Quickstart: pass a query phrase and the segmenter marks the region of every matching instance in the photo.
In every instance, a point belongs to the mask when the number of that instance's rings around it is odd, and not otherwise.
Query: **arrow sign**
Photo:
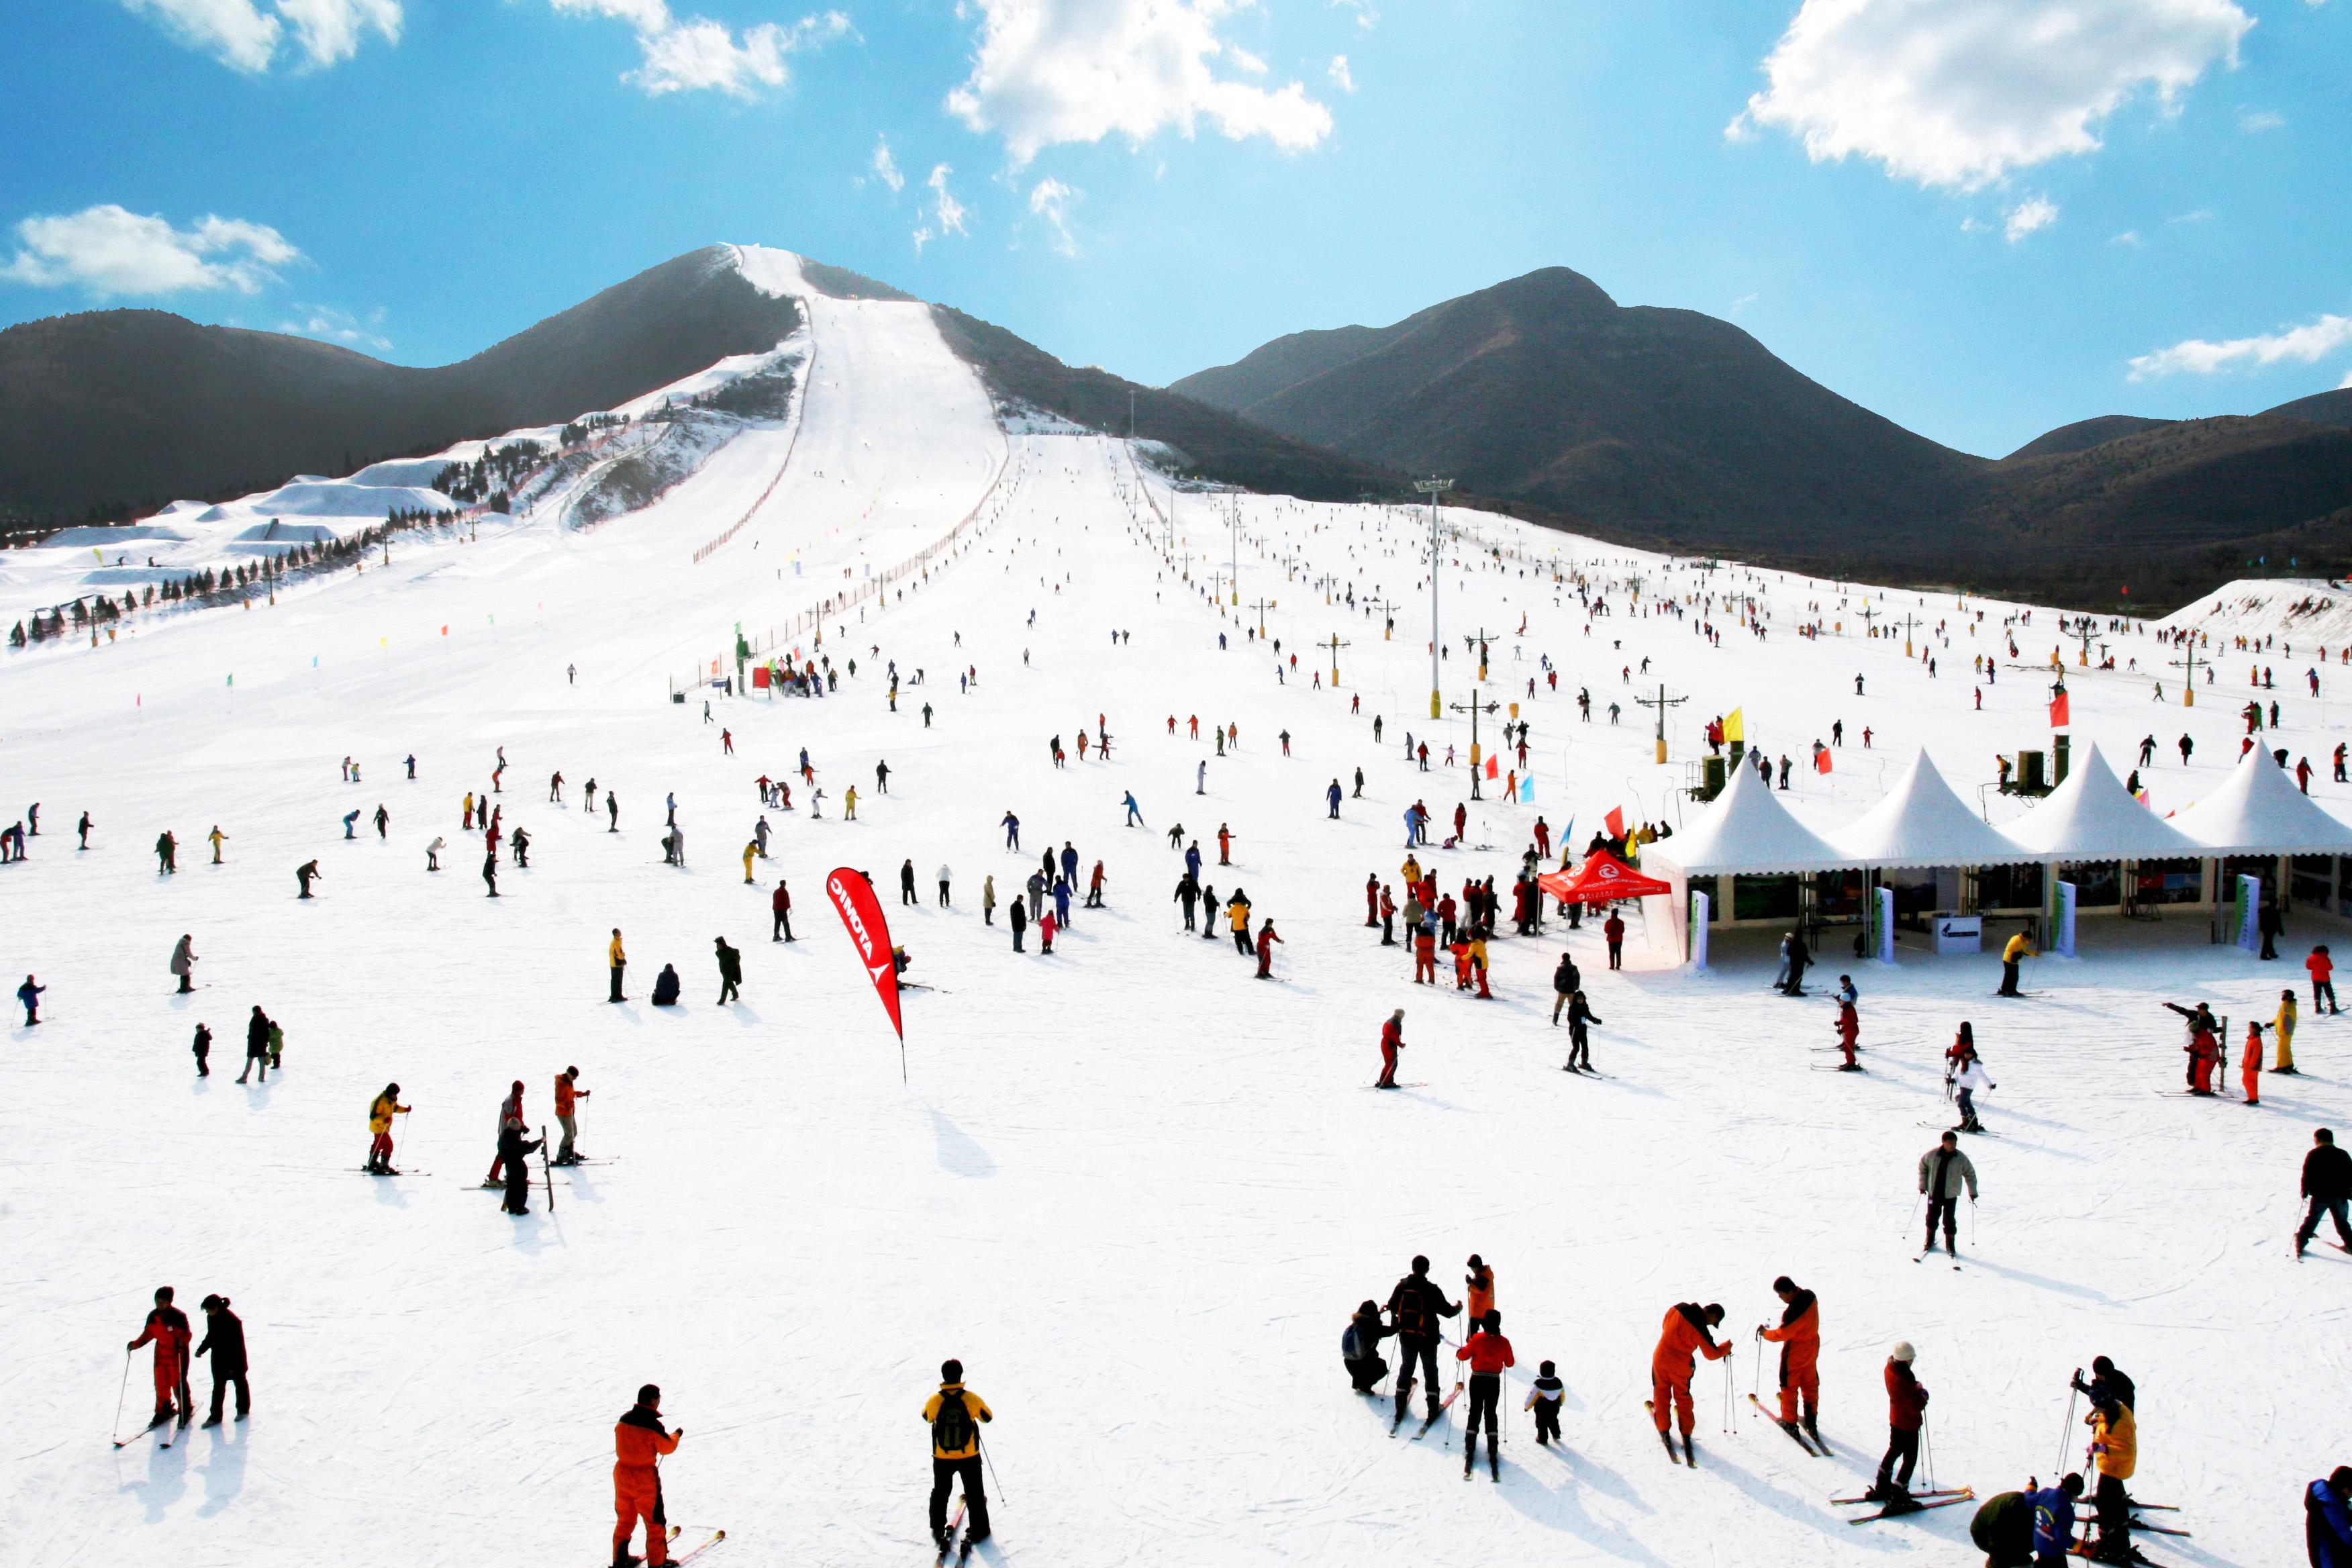
[[[906,1081],[904,1035],[896,968],[884,912],[874,891],[864,877],[853,868],[837,868],[827,876],[825,888],[901,1042],[902,1084]]]

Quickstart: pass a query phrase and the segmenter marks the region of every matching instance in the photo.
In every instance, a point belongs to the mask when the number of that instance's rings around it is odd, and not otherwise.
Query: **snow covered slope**
[[[2064,1378],[2103,1352],[2139,1379],[2140,1495],[2181,1506],[2194,1542],[2147,1543],[2159,1563],[2293,1562],[2300,1482],[2342,1460],[2344,1255],[2289,1258],[2296,1167],[2315,1124],[2352,1119],[2341,1021],[2305,1018],[2302,1078],[2266,1079],[2262,1107],[2181,1097],[2172,998],[2265,1018],[2298,969],[2206,944],[2203,921],[2085,922],[2082,959],[2030,966],[2028,1000],[1995,1003],[1990,956],[1860,965],[1866,1077],[1825,1074],[1829,1005],[1773,996],[1766,942],[1719,938],[1709,972],[1606,971],[1593,928],[1495,943],[1495,1002],[1415,988],[1360,914],[1366,874],[1395,882],[1408,804],[1450,813],[1465,781],[1402,760],[1405,731],[1467,756],[1466,717],[1429,721],[1425,521],[1387,510],[1171,493],[1099,437],[1003,435],[921,307],[810,296],[813,351],[797,424],[747,430],[651,509],[581,531],[541,512],[470,542],[425,540],[268,606],[192,615],[111,644],[37,649],[6,665],[5,781],[45,829],[0,877],[8,962],[50,989],[0,1058],[2,1397],[20,1419],[0,1489],[0,1537],[42,1564],[569,1565],[609,1562],[611,1424],[648,1379],[688,1436],[665,1474],[671,1519],[729,1531],[713,1564],[925,1562],[922,1401],[949,1354],[995,1408],[996,1564],[1964,1562],[1968,1508],[1853,1529],[1826,1500],[1860,1489],[1885,1435],[1879,1367],[1895,1339],[1918,1344],[1938,1481],[1996,1491],[2081,1460]],[[1846,725],[1830,775],[1798,771],[1790,799],[1818,827],[1856,816],[1922,747],[1971,802],[1996,751],[2041,742],[2050,611],[2033,612],[1979,712],[1966,671],[2015,607],[1969,635],[1949,600],[1872,591],[1872,638],[1856,587],[1677,564],[1454,513],[1442,605],[1447,701],[1471,695],[1465,632],[1490,631],[1494,697],[1532,721],[1533,803],[1472,805],[1471,851],[1424,850],[1444,881],[1511,874],[1537,816],[1580,842],[1609,806],[1671,820],[1699,724],[1734,706],[1774,754]],[[1339,1333],[1422,1250],[1452,1296],[1470,1251],[1491,1259],[1517,1358],[1501,1486],[1459,1479],[1460,1413],[1417,1445],[1346,1388]],[[253,1419],[112,1450],[105,1426],[151,1289],[232,1296],[252,1348]],[[840,689],[821,700],[667,697],[677,671],[977,519],[956,553],[824,628]],[[2118,671],[2069,670],[2077,732],[2120,756],[2148,729],[2196,735],[2197,765],[2147,770],[2160,808],[2210,790],[2236,750],[2225,704],[2155,705],[2156,637],[2117,633]],[[1939,1053],[1970,1018],[1995,1078],[1960,1271],[1916,1262],[1914,1162],[1947,1122]],[[1827,1458],[1809,1458],[1737,1396],[1771,1377],[1751,1336],[1783,1271],[1822,1294]],[[478,1186],[508,1083],[545,1125],[552,1077],[578,1064],[590,1153],[516,1219]],[[1642,1406],[1660,1315],[1683,1300],[1724,1301],[1736,1362],[1699,1373],[1699,1469],[1667,1466]],[[836,865],[869,870],[912,957],[906,1065],[821,888]],[[1176,919],[1176,826],[1281,933],[1273,982]],[[1108,881],[1045,958],[978,916],[1065,841]],[[1573,951],[1599,1015],[1594,1079],[1561,1073],[1548,976]],[[503,826],[534,840],[488,900],[459,797],[487,788],[504,748]],[[368,1100],[392,1079],[407,1103],[395,1181],[361,1175]],[[1564,1449],[1537,1449],[1519,1403],[1541,1358],[1567,1380]],[[2331,682],[2317,702],[2286,694],[2283,743],[2321,758],[2347,722]],[[242,1020],[257,1003],[286,1027],[285,1071],[237,1086]],[[761,773],[794,783],[754,886],[741,866]],[[1219,506],[1238,513],[1240,591],[1281,655],[1199,591],[1236,549]],[[1407,1007],[1403,1092],[1371,1093],[1378,1024]],[[1674,764],[1654,766],[1643,681],[1669,688]],[[718,936],[745,951],[744,1001],[715,1007]],[[203,989],[174,997],[165,957],[187,932]],[[605,1003],[604,946],[620,927],[631,1002]],[[776,879],[789,879],[798,943],[768,941]],[[656,842],[673,794],[689,865],[666,868]],[[186,1044],[199,1020],[217,1035],[210,1079],[194,1078]],[[617,797],[619,832],[578,806],[587,778]],[[2291,951],[2352,932],[2298,910]],[[664,963],[687,980],[680,1009],[644,1003]],[[1612,613],[1591,617],[1552,565],[1580,571]],[[790,258],[753,254],[754,275],[793,289]],[[159,878],[149,845],[169,829],[181,869]],[[144,1351],[117,1433],[146,1409]],[[326,880],[299,902],[293,868],[316,857]],[[1906,615],[1939,668],[1903,658]],[[1190,718],[1239,728],[1223,756]],[[1074,749],[1103,718],[1113,757]],[[827,796],[812,821],[802,747]]]

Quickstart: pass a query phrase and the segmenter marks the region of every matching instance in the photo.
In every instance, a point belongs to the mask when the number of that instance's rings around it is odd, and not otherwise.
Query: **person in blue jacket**
[[[2327,1478],[2311,1482],[2305,1495],[2306,1547],[2311,1568],[2352,1568],[2352,1467],[2338,1466]]]
[[[1330,819],[1339,819],[1340,804],[1343,798],[1343,793],[1338,781],[1334,779],[1328,787],[1326,794]]]
[[[2076,1519],[2074,1502],[2085,1489],[2082,1476],[2071,1472],[2057,1486],[2029,1492],[2028,1497],[2032,1507],[2034,1562],[2037,1568],[2052,1568],[2067,1563],[2072,1549]]]

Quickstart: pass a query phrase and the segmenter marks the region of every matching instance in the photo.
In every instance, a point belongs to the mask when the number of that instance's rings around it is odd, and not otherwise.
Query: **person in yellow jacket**
[[[388,1083],[383,1091],[372,1102],[369,1113],[369,1125],[373,1139],[365,1169],[369,1173],[398,1174],[390,1163],[394,1150],[391,1131],[394,1115],[407,1113],[411,1108],[398,1102],[399,1084]]]
[[[1403,862],[1401,868],[1405,884],[1410,889],[1418,887],[1421,880],[1422,868],[1416,857],[1409,854]]]
[[[2273,1022],[2273,1029],[2276,1046],[2274,1072],[2290,1075],[2297,1074],[2292,1053],[2292,1039],[2297,1023],[2298,1005],[2295,994],[2291,988],[2282,992],[2282,1001]]]
[[[2018,986],[2020,966],[2022,961],[2036,956],[2023,931],[2020,931],[2011,937],[2004,948],[2001,955],[2002,979],[1996,994],[2000,996],[2015,997],[2021,995]]]
[[[626,962],[620,928],[613,928],[608,952],[611,984],[609,1001],[615,1004],[623,1003],[625,999],[623,990],[624,976]]]
[[[2100,1536],[2092,1555],[2101,1563],[2126,1563],[2133,1561],[2129,1539],[2130,1503],[2125,1483],[2135,1474],[2137,1458],[2136,1418],[2130,1407],[2116,1398],[2095,1405],[2086,1421],[2094,1432],[2089,1450],[2099,1475],[2095,1499]]]
[[[940,1387],[923,1406],[923,1417],[932,1435],[933,1483],[929,1503],[929,1521],[933,1541],[944,1556],[948,1545],[947,1499],[958,1477],[961,1479],[969,1519],[964,1539],[967,1547],[987,1540],[991,1531],[978,1426],[992,1421],[992,1413],[984,1401],[963,1386],[961,1362],[951,1358],[942,1363]]]
[[[1245,955],[1253,955],[1255,950],[1250,940],[1250,921],[1251,907],[1242,890],[1238,889],[1225,909],[1229,925],[1238,951]]]
[[[759,848],[758,843],[756,839],[747,842],[742,854],[745,885],[754,885],[753,866]]]
[[[846,788],[844,795],[844,816],[845,820],[856,820],[857,793],[856,788],[853,785]]]

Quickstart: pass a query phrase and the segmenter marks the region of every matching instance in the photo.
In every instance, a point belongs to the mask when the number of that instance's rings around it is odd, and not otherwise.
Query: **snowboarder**
[[[1675,1451],[1668,1434],[1670,1411],[1682,1434],[1685,1462],[1696,1466],[1691,1436],[1695,1422],[1691,1386],[1696,1354],[1717,1361],[1731,1355],[1730,1343],[1714,1342],[1710,1331],[1723,1322],[1726,1314],[1722,1305],[1680,1302],[1668,1309],[1662,1321],[1662,1332],[1653,1355],[1651,1411],[1657,1430],[1671,1457]]]
[[[1429,1258],[1418,1255],[1412,1261],[1412,1272],[1395,1286],[1387,1303],[1391,1327],[1399,1340],[1401,1352],[1392,1425],[1402,1423],[1410,1402],[1417,1364],[1426,1380],[1426,1415],[1433,1424],[1439,1413],[1435,1351],[1441,1333],[1440,1319],[1454,1317],[1461,1311],[1460,1304],[1447,1301],[1437,1285],[1428,1278]]]
[[[184,1311],[174,1307],[173,1287],[158,1287],[153,1297],[155,1305],[146,1316],[141,1335],[125,1345],[128,1352],[152,1342],[155,1409],[149,1426],[160,1426],[177,1414],[184,1423],[193,1417],[193,1403],[188,1385],[189,1350],[193,1341],[192,1327]]]
[[[1875,1482],[1865,1495],[1871,1500],[1885,1504],[1891,1510],[1909,1511],[1918,1507],[1909,1492],[1909,1483],[1917,1462],[1920,1431],[1929,1394],[1914,1375],[1915,1349],[1907,1341],[1895,1343],[1883,1373],[1889,1401],[1890,1444],[1879,1465]]]
[[[1469,1362],[1472,1373],[1468,1380],[1470,1405],[1465,1423],[1465,1477],[1470,1476],[1475,1455],[1480,1421],[1483,1415],[1492,1478],[1499,1481],[1499,1456],[1497,1437],[1499,1395],[1503,1371],[1515,1364],[1515,1356],[1508,1340],[1500,1334],[1501,1314],[1491,1308],[1478,1320],[1479,1327],[1455,1353],[1458,1362]]]
[[[1784,1275],[1775,1279],[1772,1289],[1785,1307],[1779,1326],[1758,1325],[1758,1338],[1781,1346],[1778,1377],[1780,1424],[1792,1429],[1801,1423],[1802,1429],[1822,1447],[1818,1429],[1820,1318],[1816,1295]]]
[[[717,1004],[722,1005],[730,1000],[740,1000],[740,984],[741,976],[740,950],[732,949],[721,936],[714,938],[716,958],[722,988]]]
[[[205,1316],[205,1337],[195,1348],[195,1355],[209,1355],[212,1384],[209,1415],[203,1425],[208,1428],[223,1424],[226,1396],[232,1384],[236,1391],[236,1419],[242,1421],[250,1414],[251,1399],[247,1380],[247,1359],[242,1321],[230,1309],[229,1298],[217,1294],[207,1294],[199,1304]]]
[[[684,1431],[667,1432],[658,1415],[662,1394],[659,1386],[648,1383],[638,1390],[635,1405],[617,1421],[614,1430],[616,1461],[613,1471],[616,1523],[613,1537],[614,1568],[628,1568],[636,1561],[628,1553],[629,1542],[639,1519],[645,1522],[646,1568],[662,1568],[667,1562],[667,1526],[657,1459],[677,1451]]]
[[[392,1133],[393,1119],[395,1115],[407,1113],[411,1108],[399,1102],[400,1085],[393,1081],[372,1101],[369,1112],[369,1126],[372,1137],[370,1152],[364,1169],[371,1174],[398,1174],[391,1164],[394,1148]]]
[[[303,863],[296,871],[299,891],[299,898],[306,900],[312,898],[310,888],[311,882],[322,877],[315,858]]]
[[[2352,1253],[2352,1222],[2347,1222],[2347,1204],[2352,1204],[2352,1155],[2337,1146],[2332,1130],[2322,1127],[2314,1132],[2314,1147],[2306,1155],[2302,1167],[2300,1194],[2307,1202],[2306,1213],[2295,1235],[2295,1254],[2299,1258],[2316,1232],[2323,1215],[2331,1217],[2342,1248]]]
[[[552,1164],[570,1165],[579,1163],[580,1157],[576,1150],[576,1101],[588,1097],[593,1091],[576,1086],[580,1069],[575,1066],[570,1066],[557,1076],[554,1084],[554,1103],[556,1119],[562,1131],[562,1137]]]
[[[1963,1185],[1972,1205],[1978,1198],[1978,1176],[1969,1157],[1958,1149],[1958,1131],[1948,1130],[1942,1134],[1937,1146],[1920,1156],[1917,1168],[1918,1192],[1927,1195],[1926,1237],[1921,1254],[1935,1251],[1935,1234],[1939,1217],[1943,1226],[1948,1255],[1957,1258],[1957,1205]]]
[[[1354,1393],[1374,1394],[1378,1382],[1387,1374],[1387,1364],[1380,1350],[1381,1340],[1394,1331],[1381,1321],[1378,1304],[1369,1299],[1360,1304],[1342,1336],[1343,1361],[1350,1377]]]
[[[613,928],[608,947],[608,963],[610,973],[610,1003],[618,1004],[626,1000],[622,990],[626,962],[620,928]]]
[[[932,1486],[929,1501],[929,1522],[933,1542],[943,1556],[949,1545],[947,1510],[950,1492],[960,1479],[969,1511],[964,1538],[967,1547],[987,1541],[991,1531],[978,1424],[992,1422],[992,1412],[982,1398],[964,1386],[962,1363],[952,1357],[942,1363],[940,1387],[924,1405],[922,1417],[930,1431],[932,1453]]]
[[[1399,1087],[1393,1079],[1398,1063],[1398,1054],[1405,1046],[1402,1035],[1404,1010],[1399,1006],[1382,1026],[1380,1038],[1382,1069],[1375,1087],[1383,1089],[1394,1089]]]

